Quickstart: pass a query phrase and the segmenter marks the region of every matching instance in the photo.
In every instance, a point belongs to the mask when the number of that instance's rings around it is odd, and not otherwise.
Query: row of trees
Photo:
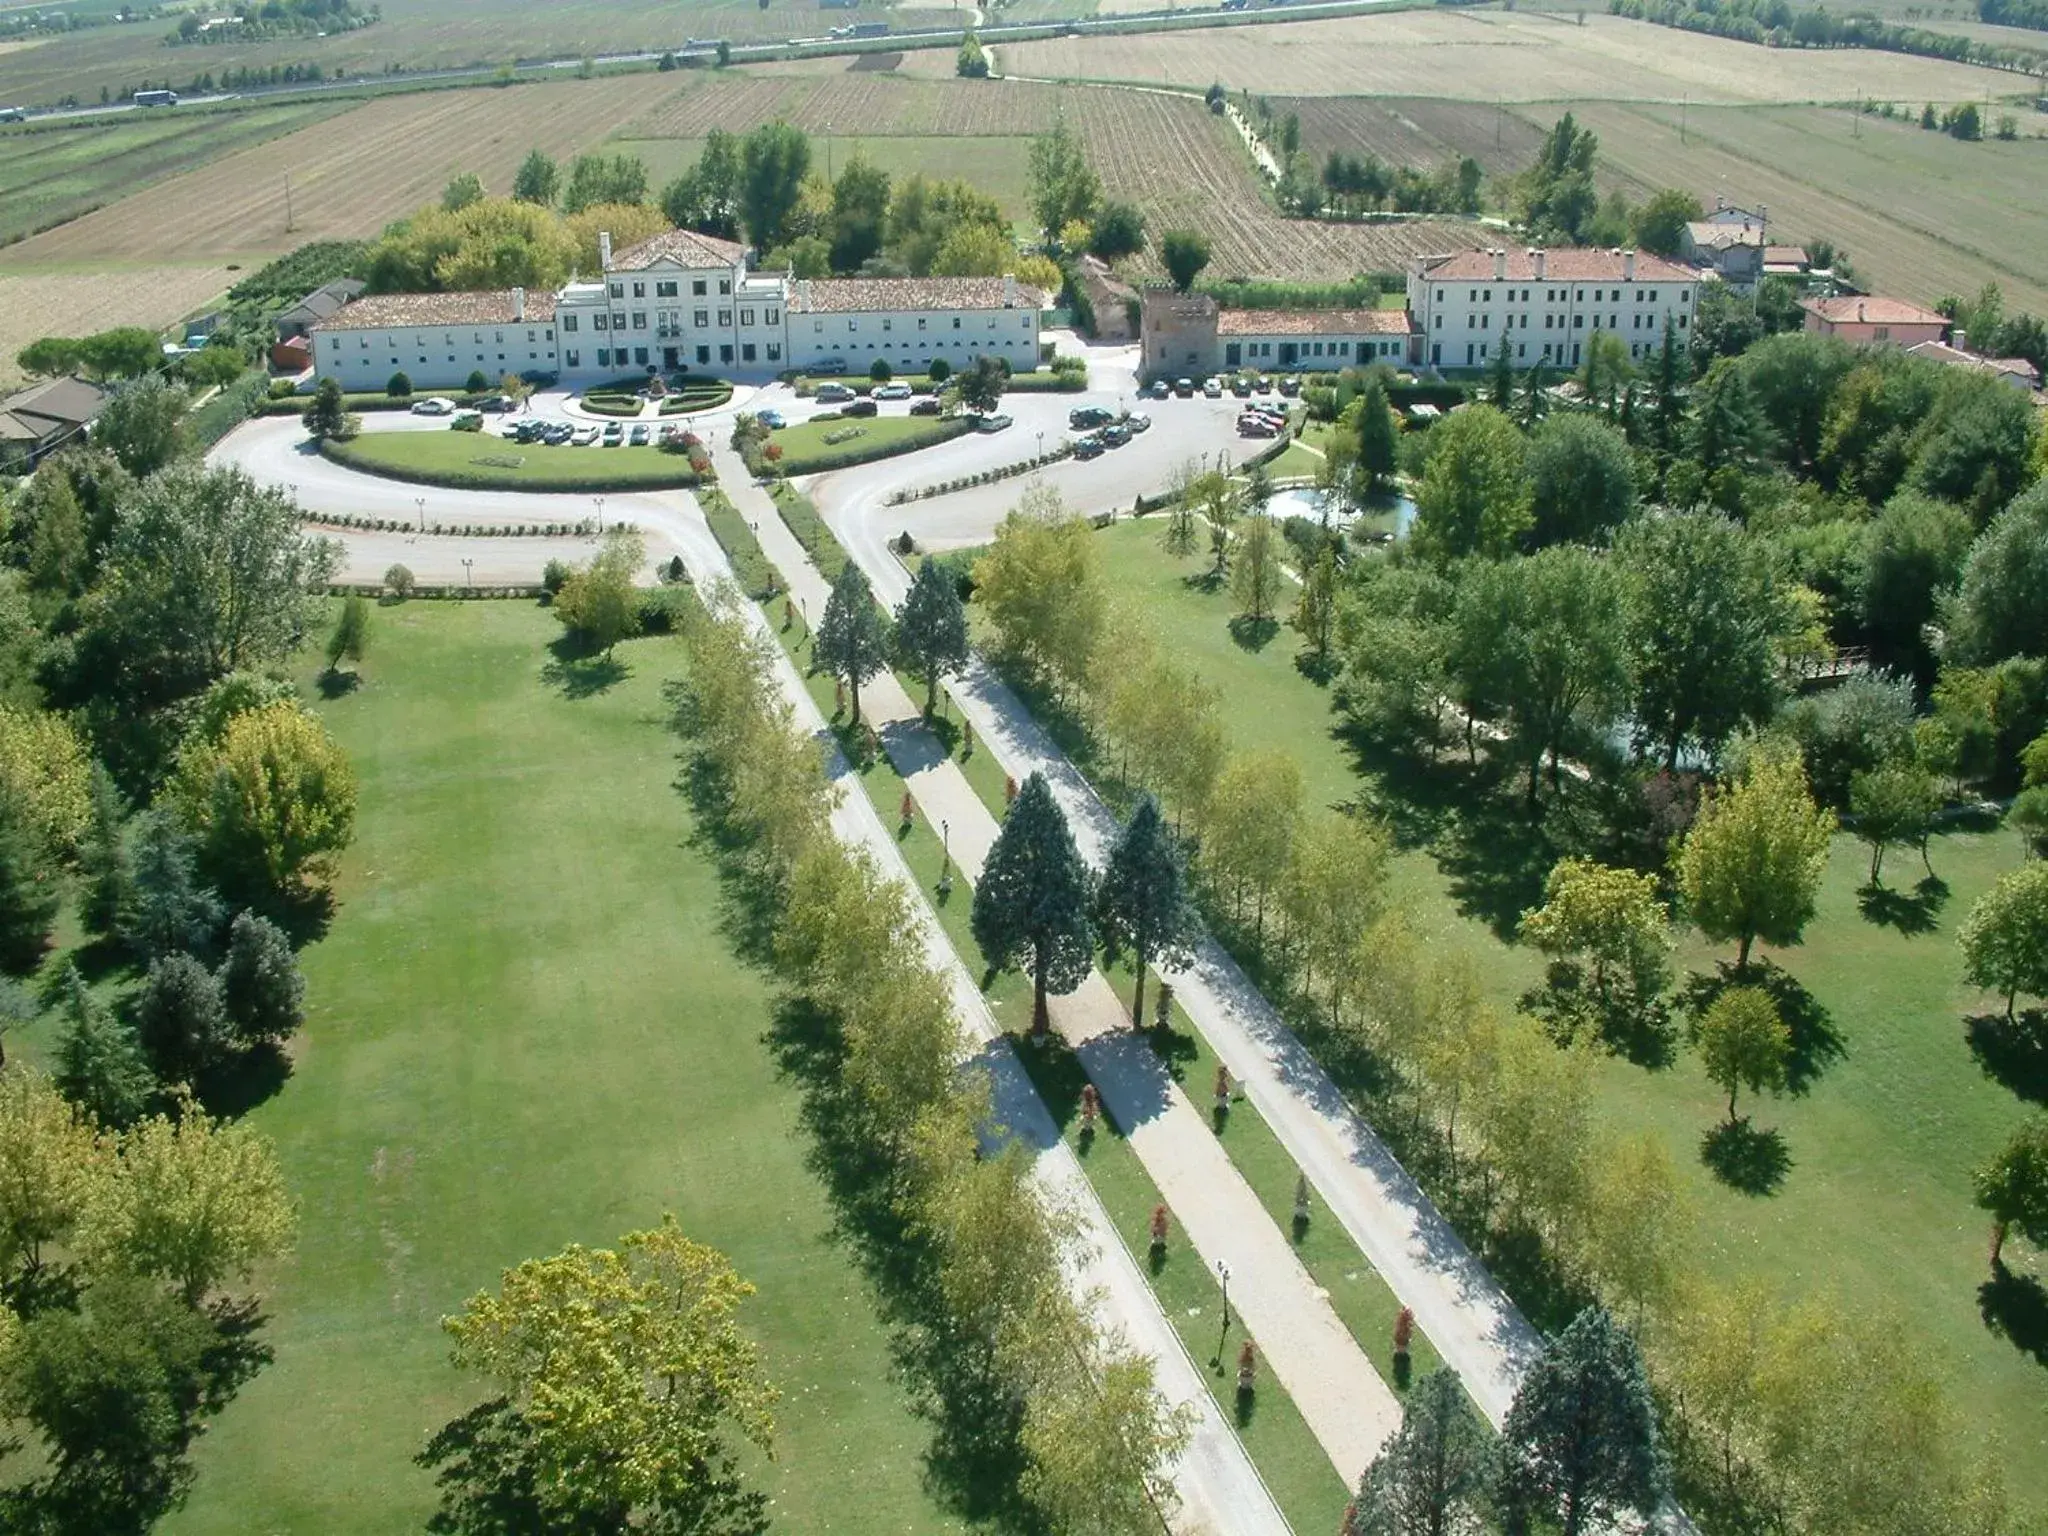
[[[923,958],[907,891],[828,831],[831,800],[814,742],[797,728],[773,681],[774,647],[739,616],[738,598],[728,593],[688,619],[690,673],[676,691],[678,728],[697,755],[713,810],[750,848],[746,875],[780,914],[775,939],[779,964],[832,1028],[812,1125],[876,1170],[874,1197],[896,1253],[916,1252],[911,1302],[932,1341],[914,1359],[942,1420],[960,1423],[1043,1527],[1056,1532],[1151,1532],[1173,1493],[1165,1470],[1187,1433],[1182,1417],[1165,1409],[1152,1384],[1152,1363],[1099,1333],[1072,1300],[1063,1271],[1059,1231],[1034,1192],[1024,1149],[980,1152],[976,1136],[987,1120],[987,1081],[958,1070],[968,1051],[944,981]]]

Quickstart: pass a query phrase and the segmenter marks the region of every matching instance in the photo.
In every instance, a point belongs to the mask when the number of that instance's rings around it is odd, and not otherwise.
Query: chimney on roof
[[[526,317],[526,289],[522,286],[514,286],[511,291],[513,315],[514,322],[523,322]]]
[[[1958,351],[1967,351],[1967,333],[1964,329],[1958,328],[1952,332],[1951,345]]]
[[[1725,210],[1727,206],[1725,196],[1717,193],[1716,200],[1716,212],[1720,212]]]
[[[612,244],[610,231],[599,231],[599,242],[600,271],[608,274],[612,265]]]
[[[1494,276],[1496,280],[1505,280],[1507,273],[1507,253],[1504,248],[1496,248],[1491,251],[1494,264]]]
[[[1632,248],[1622,251],[1623,280],[1630,282],[1635,281],[1636,253]]]
[[[1865,319],[1865,305],[1863,300],[1859,298],[1857,306],[1857,318],[1860,323]]]
[[[1542,248],[1533,248],[1530,253],[1533,269],[1534,278],[1539,281],[1544,280],[1546,276],[1547,258],[1547,251]]]
[[[1005,308],[1013,308],[1017,306],[1019,297],[1017,277],[1013,274],[1007,272],[1003,277],[1003,303]]]
[[[797,287],[800,304],[806,309],[810,308],[812,284],[809,278],[798,279]]]

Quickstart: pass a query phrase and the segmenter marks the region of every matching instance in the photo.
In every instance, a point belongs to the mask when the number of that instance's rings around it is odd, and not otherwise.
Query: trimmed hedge
[[[784,523],[806,549],[811,560],[828,582],[836,581],[847,561],[846,552],[823,521],[812,500],[791,486],[780,484],[773,488],[773,498]]]
[[[378,411],[408,411],[418,397],[396,398],[379,391],[372,393],[352,393],[344,395],[344,410],[354,414]],[[261,417],[301,416],[314,398],[310,393],[266,400],[257,405],[254,414]]]
[[[644,403],[640,398],[604,394],[586,393],[580,399],[584,409],[596,414],[625,419],[638,417],[642,411]]]
[[[202,454],[262,407],[267,396],[268,380],[264,369],[252,368],[223,388],[203,406],[192,413],[187,422],[188,439]]]
[[[776,573],[751,529],[727,495],[720,489],[712,487],[698,491],[697,497],[711,531],[732,565],[738,583],[748,596],[758,601],[774,595],[779,589]]]

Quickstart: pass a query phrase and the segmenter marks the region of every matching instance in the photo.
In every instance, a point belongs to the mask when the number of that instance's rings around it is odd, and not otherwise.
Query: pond
[[[1415,516],[1415,504],[1405,496],[1387,494],[1371,499],[1361,513],[1331,512],[1327,520],[1334,526],[1365,532],[1384,532],[1399,536],[1407,532]],[[1304,488],[1275,492],[1269,504],[1270,515],[1280,520],[1296,516],[1322,521],[1325,517],[1324,493]]]

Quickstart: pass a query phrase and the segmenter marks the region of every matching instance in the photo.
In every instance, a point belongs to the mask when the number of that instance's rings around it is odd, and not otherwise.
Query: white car
[[[1202,387],[1203,394],[1210,399],[1220,399],[1224,391],[1220,378],[1212,377],[1205,381]]]
[[[1149,430],[1152,423],[1150,417],[1143,413],[1132,413],[1124,419],[1123,425],[1133,434],[1139,434]]]
[[[912,398],[913,391],[909,383],[895,382],[880,386],[873,391],[872,398],[879,400],[900,400]]]
[[[456,406],[454,400],[444,397],[429,397],[416,401],[411,407],[411,413],[427,416],[451,415],[455,412]]]
[[[600,435],[600,428],[594,425],[586,424],[575,429],[570,438],[572,445],[581,446],[589,446],[597,443]]]

